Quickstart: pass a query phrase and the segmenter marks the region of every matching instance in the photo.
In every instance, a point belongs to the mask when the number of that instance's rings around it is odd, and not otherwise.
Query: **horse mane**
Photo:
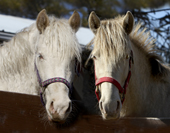
[[[155,48],[155,44],[156,40],[152,37],[151,36],[149,31],[147,31],[147,28],[141,29],[142,25],[140,22],[136,24],[131,34],[130,35],[130,39],[133,44],[145,54],[147,58],[151,68],[151,74],[152,76],[157,78],[158,77],[166,76],[168,74],[168,70],[167,66],[164,65],[165,63],[161,56],[157,54],[158,50],[156,49]]]
[[[35,29],[34,27],[36,26],[32,25],[30,27],[26,28],[19,32],[8,42],[3,42],[3,44],[0,48],[0,61],[1,59],[0,67],[2,71],[0,73],[0,77],[3,78],[5,74],[6,76],[13,75],[15,73],[22,73],[22,70],[24,70],[20,68],[25,68],[25,66],[28,66],[29,61],[27,61],[31,59],[29,59],[33,54],[32,47],[29,43],[29,41],[25,39],[28,35],[30,31]]]
[[[162,58],[156,53],[157,51],[154,46],[155,46],[155,40],[154,38],[150,36],[150,32],[145,27],[142,31],[142,26],[140,22],[134,25],[134,27],[132,31],[129,36],[129,40],[126,33],[122,26],[123,24],[123,20],[124,16],[119,16],[115,18],[107,20],[102,20],[100,26],[97,31],[96,35],[92,41],[87,45],[90,46],[94,43],[94,48],[92,53],[98,53],[96,52],[102,53],[102,55],[104,59],[108,63],[113,63],[118,61],[120,57],[121,57],[125,56],[127,49],[132,47],[129,45],[128,47],[129,42],[131,42],[146,55],[147,58],[150,65],[151,71],[151,75],[154,77],[164,76],[167,75],[167,71],[169,71],[167,66],[163,64],[164,62]],[[114,41],[114,46],[113,44]],[[107,57],[109,56],[110,58]]]

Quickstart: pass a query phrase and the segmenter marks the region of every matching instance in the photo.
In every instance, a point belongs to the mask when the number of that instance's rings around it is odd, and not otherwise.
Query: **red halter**
[[[118,81],[113,78],[109,77],[104,77],[97,79],[96,74],[95,75],[95,85],[97,86],[102,83],[104,82],[108,82],[114,84],[117,88],[119,91],[121,98],[122,105],[125,99],[126,90],[128,86],[129,81],[131,76],[131,62],[133,62],[133,53],[131,50],[131,55],[129,59],[129,70],[128,75],[126,79],[123,88]],[[95,92],[96,96],[99,102],[100,99],[99,94],[99,93],[96,89]],[[94,69],[95,71],[95,68]]]

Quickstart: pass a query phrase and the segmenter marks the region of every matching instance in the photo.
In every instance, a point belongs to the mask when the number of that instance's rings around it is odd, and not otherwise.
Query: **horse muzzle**
[[[120,116],[121,106],[122,108],[121,101],[114,102],[112,101],[107,101],[100,99],[99,103],[99,107],[102,115],[102,117],[104,120],[115,119],[119,119]]]
[[[72,104],[71,100],[70,102],[67,102],[67,104],[62,104],[64,105],[60,104],[58,107],[55,103],[55,102],[52,101],[48,109],[48,119],[51,121],[60,122],[64,123],[62,122],[65,121],[71,112],[72,110]]]

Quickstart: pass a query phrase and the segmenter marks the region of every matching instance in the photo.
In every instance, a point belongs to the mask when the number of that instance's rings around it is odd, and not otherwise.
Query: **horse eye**
[[[91,57],[92,59],[96,59],[96,56],[92,55]]]
[[[42,55],[43,54],[39,54],[39,59],[44,59]]]

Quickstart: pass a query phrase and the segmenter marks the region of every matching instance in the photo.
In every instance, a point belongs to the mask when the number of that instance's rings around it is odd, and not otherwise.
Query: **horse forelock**
[[[48,27],[46,28],[44,32],[44,36],[43,36],[45,41],[47,41],[48,42],[43,44],[46,45],[46,50],[52,50],[56,52],[56,56],[59,55],[60,55],[61,59],[70,57],[71,58],[76,57],[80,63],[81,61],[81,47],[77,40],[76,35],[74,31],[70,26],[67,19],[60,19],[53,17],[55,16],[50,16],[49,18],[50,22]]]
[[[101,21],[101,24],[98,30],[94,39],[94,46],[93,53],[95,53],[99,52],[104,60],[108,63],[113,63],[118,61],[122,56],[126,54],[126,49],[129,48],[125,45],[128,45],[128,40],[127,35],[124,30],[121,24],[122,23],[122,19],[119,17],[115,19],[105,20]],[[118,19],[119,18],[121,19]]]

